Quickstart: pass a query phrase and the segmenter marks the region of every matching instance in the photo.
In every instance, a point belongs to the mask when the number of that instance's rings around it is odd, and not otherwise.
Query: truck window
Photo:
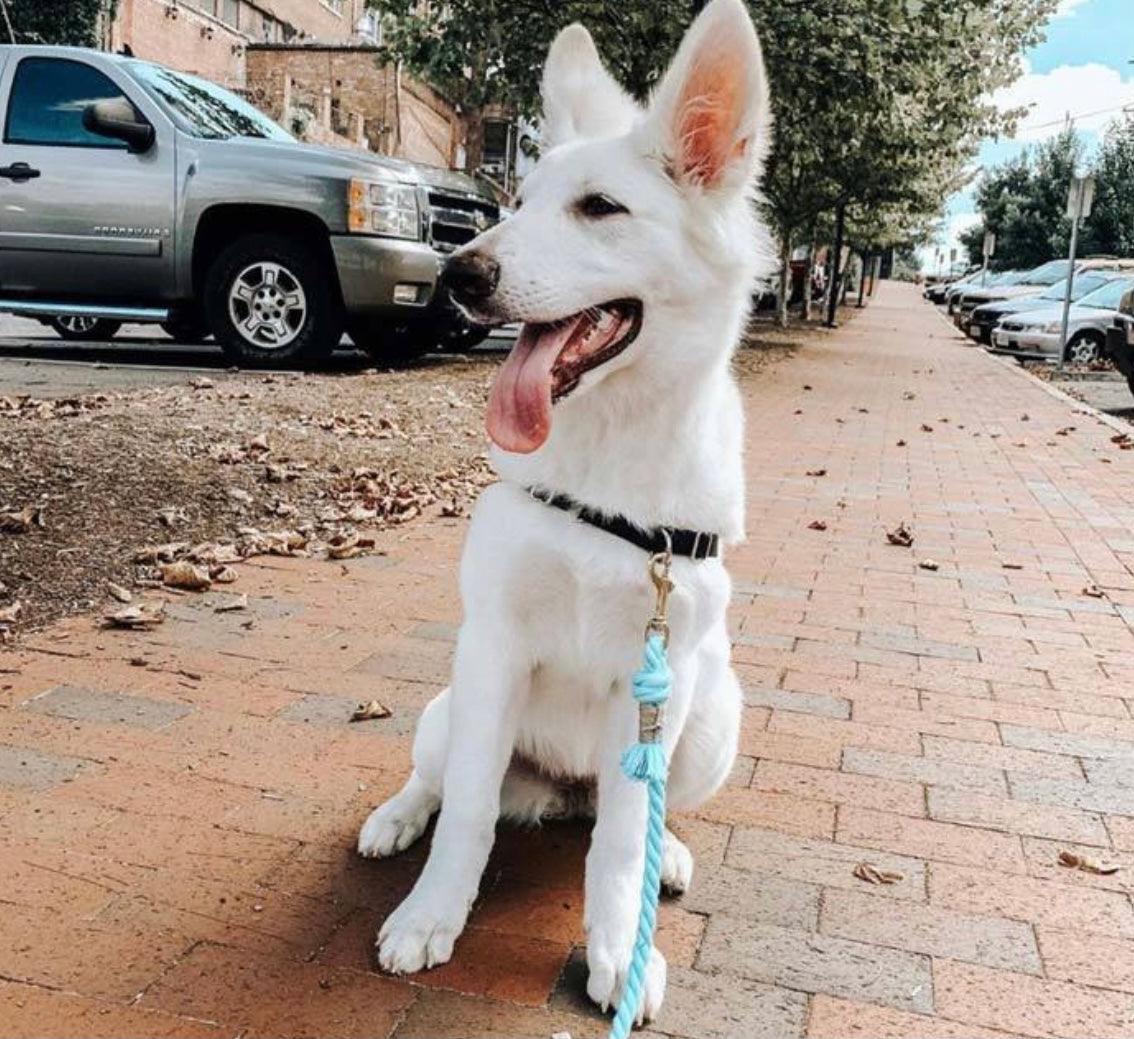
[[[88,132],[83,125],[83,112],[89,104],[103,100],[124,98],[121,89],[98,70],[82,62],[53,58],[24,58],[18,66],[13,81],[6,122],[5,141],[14,144],[125,149],[127,144]]]

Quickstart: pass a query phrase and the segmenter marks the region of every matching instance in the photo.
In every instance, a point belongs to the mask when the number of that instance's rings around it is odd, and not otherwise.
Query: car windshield
[[[1134,278],[1120,278],[1111,281],[1078,301],[1079,306],[1108,310],[1117,310],[1124,294],[1134,288]]]
[[[1106,284],[1112,279],[1113,275],[1109,275],[1094,273],[1084,273],[1076,276],[1072,289],[1071,301],[1077,301]],[[1046,300],[1061,301],[1065,299],[1068,279],[1064,278],[1044,291],[1038,298]]]
[[[1066,279],[1069,273],[1069,262],[1065,260],[1053,261],[1021,274],[1019,283],[1049,286]]]
[[[294,141],[293,137],[252,106],[234,94],[206,80],[143,62],[130,62],[129,66],[132,75],[153,98],[173,115],[176,120],[195,136],[210,139],[227,139],[235,137],[262,138],[280,141]]]

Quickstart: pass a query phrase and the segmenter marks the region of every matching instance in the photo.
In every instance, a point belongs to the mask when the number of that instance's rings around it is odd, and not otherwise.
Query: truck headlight
[[[1062,332],[1062,320],[1049,322],[1040,326],[1039,331],[1046,334],[1058,334]]]
[[[420,238],[420,220],[416,188],[409,185],[352,179],[349,188],[348,228],[352,233],[385,235],[413,239]]]

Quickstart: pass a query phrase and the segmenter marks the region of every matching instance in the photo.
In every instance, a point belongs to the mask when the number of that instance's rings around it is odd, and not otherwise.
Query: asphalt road
[[[0,314],[0,396],[28,394],[38,397],[58,397],[135,387],[178,384],[205,372],[212,377],[229,367],[220,349],[211,343],[188,345],[174,343],[156,325],[125,325],[111,342],[67,343],[40,322]],[[360,371],[373,367],[373,361],[344,341],[343,347],[318,369],[330,373]],[[510,349],[514,336],[502,329],[477,349],[495,351]]]

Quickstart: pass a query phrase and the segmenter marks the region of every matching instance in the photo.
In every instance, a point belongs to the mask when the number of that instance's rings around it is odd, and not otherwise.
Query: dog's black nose
[[[471,306],[481,303],[493,294],[498,284],[500,273],[499,264],[487,254],[476,251],[455,254],[445,263],[441,276],[442,283],[459,303]]]

